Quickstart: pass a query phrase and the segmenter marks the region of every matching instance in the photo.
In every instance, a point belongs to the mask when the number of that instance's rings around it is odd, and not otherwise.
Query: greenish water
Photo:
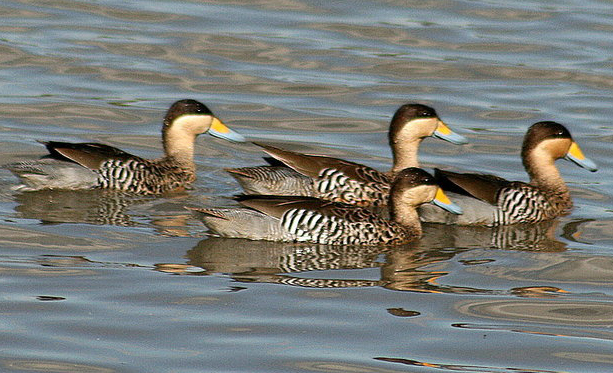
[[[426,226],[423,240],[392,250],[281,244],[207,238],[204,228],[182,206],[230,206],[240,189],[222,168],[261,164],[261,151],[253,145],[228,143],[205,135],[197,143],[198,180],[191,191],[163,198],[133,197],[100,191],[20,193],[12,189],[18,182],[6,169],[0,172],[0,372],[610,372],[613,368],[613,243],[611,125],[613,10],[609,1],[516,2],[488,1],[377,1],[328,3],[315,1],[60,1],[0,1],[0,164],[39,157],[45,150],[36,140],[101,141],[150,159],[161,155],[160,128],[164,112],[173,101],[190,97],[206,103],[225,123],[253,139],[294,149],[338,156],[386,170],[391,160],[385,131],[396,107],[411,100],[431,104],[453,129],[472,141],[462,147],[426,139],[419,158],[424,166],[491,173],[514,180],[527,180],[519,158],[520,141],[530,123],[550,119],[566,124],[585,153],[601,167],[595,175],[561,160],[558,165],[570,187],[576,205],[572,215],[538,226],[491,229]]]

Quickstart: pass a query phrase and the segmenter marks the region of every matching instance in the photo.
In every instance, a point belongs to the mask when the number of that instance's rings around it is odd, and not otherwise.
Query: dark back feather
[[[468,195],[496,206],[499,191],[503,188],[510,185],[511,181],[492,175],[464,173],[457,173],[435,169],[435,177],[440,185],[444,190],[461,194]]]
[[[49,156],[56,159],[71,161],[93,170],[98,170],[103,163],[110,159],[124,160],[133,159],[141,159],[112,146],[98,143],[74,143],[50,141],[48,142],[40,142],[46,146],[49,152]]]
[[[344,219],[350,222],[360,222],[373,218],[374,214],[365,209],[342,203],[325,201],[317,198],[296,196],[284,196],[280,197],[272,196],[263,196],[248,195],[236,197],[240,204],[279,219],[289,210],[295,209],[315,211],[324,216],[332,216]]]
[[[369,176],[373,174],[382,174],[378,171],[366,166],[336,158],[318,155],[302,154],[289,151],[266,145],[255,143],[264,149],[270,155],[298,172],[310,177],[315,178],[319,177],[322,171],[328,169],[338,170],[347,176],[357,181],[364,182],[374,182]]]

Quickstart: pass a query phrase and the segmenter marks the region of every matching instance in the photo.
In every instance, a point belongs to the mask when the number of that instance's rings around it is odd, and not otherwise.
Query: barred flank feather
[[[265,282],[294,286],[312,288],[348,288],[381,286],[381,281],[365,280],[334,279],[315,279],[294,277],[283,275],[285,276],[273,276],[270,280]]]
[[[274,196],[249,196],[239,199],[239,203],[245,207],[233,209],[192,209],[200,214],[203,221],[212,233],[224,237],[259,239],[292,242],[306,242],[329,245],[361,245],[372,246],[401,244],[420,237],[422,229],[414,206],[433,201],[439,188],[430,174],[418,168],[410,168],[400,172],[394,181],[391,200],[403,203],[392,203],[390,207],[393,220],[386,220],[367,208],[309,197],[297,196],[278,197]],[[332,180],[342,180],[344,175],[337,175]]]
[[[247,194],[264,195],[297,195],[315,197],[316,193],[314,186],[313,179],[303,175],[292,169],[287,167],[262,166],[256,167],[249,167],[226,169],[238,182]]]
[[[352,246],[341,246],[313,245],[294,250],[288,254],[279,256],[278,268],[285,272],[296,272],[320,270],[343,269],[357,269],[379,267],[380,263],[376,261],[377,256],[381,253],[381,249],[369,249],[364,247]]]
[[[113,189],[142,194],[159,194],[166,193],[191,183],[195,180],[195,175],[193,171],[177,166],[171,159],[164,159],[160,161],[150,161],[136,158],[125,160],[114,159],[104,162],[98,171],[98,188],[104,188]]]
[[[390,223],[383,219],[373,217],[369,220],[359,221],[351,221],[334,216],[328,216],[312,210],[290,209],[281,217],[281,224],[297,242],[311,242],[324,244],[347,245],[366,245],[389,244],[406,240],[409,235],[406,230]]]
[[[383,174],[377,173],[378,178],[373,178],[371,182],[366,182],[358,181],[345,175],[343,172],[336,169],[323,169],[316,182],[316,188],[318,193],[317,197],[330,201],[348,203],[363,206],[377,206],[386,205],[390,186],[389,181]]]
[[[525,184],[525,185],[503,188],[500,192],[498,198],[498,207],[495,218],[495,225],[502,225],[520,223],[534,223],[550,219],[563,213],[569,208],[569,206],[551,203],[547,196],[535,187]]]

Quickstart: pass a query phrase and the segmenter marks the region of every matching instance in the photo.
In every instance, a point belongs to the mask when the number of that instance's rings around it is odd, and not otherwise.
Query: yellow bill
[[[225,139],[230,141],[237,142],[245,142],[246,138],[242,135],[234,131],[229,128],[222,122],[218,118],[214,118],[208,132],[213,136]]]
[[[438,124],[433,136],[452,143],[457,144],[465,144],[469,142],[465,137],[458,134],[454,132],[442,121],[438,119]]]
[[[597,165],[591,160],[585,156],[579,147],[576,142],[573,142],[570,147],[565,157],[567,159],[573,162],[581,167],[585,168],[593,172],[597,170]]]
[[[463,213],[461,207],[451,201],[440,187],[439,187],[436,193],[434,200],[431,202],[440,207],[450,212],[458,215]]]

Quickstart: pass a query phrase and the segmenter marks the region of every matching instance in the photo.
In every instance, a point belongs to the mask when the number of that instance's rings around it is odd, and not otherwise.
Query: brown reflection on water
[[[544,282],[576,287],[581,286],[588,288],[592,286],[601,287],[609,287],[613,285],[613,258],[604,256],[584,255],[573,253],[568,254],[539,252],[535,253],[526,252],[506,253],[508,259],[514,258],[522,263],[516,266],[510,265],[473,266],[465,270],[468,272],[510,281],[534,283],[535,282]],[[479,251],[472,251],[471,256],[479,256]],[[485,251],[482,255],[488,255]]]
[[[613,324],[613,305],[607,302],[556,300],[549,300],[541,298],[532,300],[526,298],[510,300],[474,300],[457,302],[454,306],[455,310],[465,315],[490,319],[537,323],[545,323],[551,325],[596,326],[609,326]]]
[[[367,39],[381,41],[386,43],[404,45],[414,47],[445,48],[446,44],[437,42],[432,39],[421,39],[414,36],[404,29],[353,24],[343,23],[323,23],[317,24],[315,23],[308,26],[314,29],[333,32],[340,33],[347,37],[362,39]]]
[[[275,44],[261,40],[245,37],[230,35],[200,34],[190,34],[185,46],[190,53],[200,54],[204,53],[221,57],[234,61],[238,61],[254,63],[262,65],[273,65],[291,67],[300,67],[303,65],[292,65],[299,62],[295,59],[299,56],[293,50],[285,46]],[[311,68],[322,68],[323,64],[314,64]]]
[[[358,364],[353,364],[340,361],[301,361],[289,363],[289,367],[297,371],[317,372],[334,373],[395,373],[406,372],[406,370],[402,370],[390,369]]]
[[[32,360],[3,358],[5,359],[0,359],[0,365],[11,371],[38,372],[47,372],[80,373],[84,372],[95,373],[113,373],[117,371],[114,369],[101,367],[89,364],[77,364],[71,361],[69,362],[64,362],[57,360],[46,360],[41,358],[37,358]]]
[[[29,257],[22,258],[5,256],[3,260],[3,265],[0,265],[0,275],[25,278],[34,277],[52,277],[75,276],[97,276],[101,274],[96,270],[102,267],[109,268],[150,268],[132,263],[94,261],[82,256],[50,255],[41,255],[33,259]],[[30,265],[25,268],[19,264],[25,264]],[[12,264],[17,264],[17,266],[12,266]]]
[[[136,204],[148,202],[150,198],[139,197],[140,199],[133,196],[113,191],[99,190],[66,191],[62,190],[43,190],[39,191],[27,192],[15,195],[15,199],[18,204],[15,208],[20,217],[28,219],[36,219],[46,224],[59,223],[82,223],[100,225],[135,226],[139,225],[131,217],[128,213],[129,207]]]
[[[463,227],[432,225],[425,225],[423,239],[404,246],[382,249],[370,247],[338,246],[315,245],[229,239],[211,237],[201,241],[197,246],[187,252],[187,265],[204,268],[199,274],[228,273],[233,278],[240,281],[274,283],[313,287],[336,287],[381,286],[392,290],[422,292],[467,294],[474,293],[499,293],[503,291],[440,284],[439,280],[450,273],[441,265],[464,252],[472,252],[476,249],[498,249],[537,252],[557,252],[565,250],[566,245],[554,238],[556,222],[547,222],[541,224],[526,226],[508,226],[495,229],[479,227]],[[365,268],[381,268],[380,280],[316,279],[285,274],[312,271]],[[536,296],[540,294],[544,297],[565,291],[552,287],[535,287],[513,288],[510,293],[524,297]],[[471,269],[483,267],[490,271],[492,266],[480,266],[488,261],[463,261]],[[496,269],[503,272],[506,267]]]
[[[442,286],[438,283],[438,279],[449,274],[449,272],[435,268],[431,268],[437,264],[453,258],[459,251],[451,249],[446,250],[428,249],[397,249],[388,254],[386,263],[381,270],[383,287],[393,290],[432,293],[441,293],[445,292],[456,293],[467,293],[484,292],[484,290],[464,287]],[[432,266],[429,268],[424,268],[428,266]]]
[[[283,275],[287,273],[328,270],[376,268],[382,266],[377,257],[385,250],[376,248],[367,248],[355,246],[338,246],[282,243],[262,241],[252,241],[237,239],[227,239],[211,237],[201,241],[197,246],[187,252],[188,261],[189,265],[203,268],[207,274],[222,273],[230,274],[235,281],[276,283],[307,287],[330,288],[375,286],[381,285],[380,281],[347,279],[311,278]]]
[[[501,292],[479,288],[444,285],[438,281],[450,273],[443,264],[465,252],[473,253],[475,249],[489,250],[496,249],[530,251],[543,251],[556,252],[565,250],[565,245],[554,238],[555,222],[547,222],[542,224],[526,226],[506,226],[495,228],[446,226],[442,225],[424,225],[424,233],[422,239],[403,247],[395,249],[386,254],[386,262],[382,267],[382,282],[386,288],[403,291],[464,294],[471,293],[486,293]],[[467,266],[481,268],[480,264],[488,264],[488,260],[482,261],[462,261]]]
[[[289,0],[207,0],[207,3],[210,3],[222,5],[232,5],[249,7],[266,9],[278,11],[280,10],[291,11],[297,11],[318,14],[326,12],[325,8],[319,7],[314,7],[307,4],[305,2]]]
[[[613,364],[613,355],[609,354],[603,354],[584,352],[586,351],[578,352],[567,352],[560,352],[554,353],[551,355],[560,358],[569,359],[577,361],[586,362],[598,363]]]
[[[73,12],[80,11],[120,19],[125,21],[146,22],[168,22],[184,18],[175,14],[158,12],[153,12],[141,10],[134,11],[124,7],[120,9],[112,7],[108,7],[94,3],[74,3],[69,0],[50,0],[37,2],[37,6],[48,6],[57,9],[67,10]],[[30,5],[30,1],[26,0],[15,0],[15,2]]]
[[[69,276],[93,276],[97,275],[97,271],[86,269],[62,268],[45,267],[37,268],[16,268],[0,266],[0,275],[7,276],[28,278],[35,277],[46,277]]]
[[[189,196],[185,193],[178,193],[168,194],[161,198],[134,195],[117,191],[93,189],[94,190],[44,190],[20,193],[15,195],[15,200],[18,204],[15,208],[16,215],[21,218],[38,220],[43,224],[63,224],[68,223],[121,226],[128,227],[153,227],[157,234],[168,236],[186,236],[190,234],[187,227],[192,217],[189,213],[183,213],[183,203]],[[142,210],[146,211],[148,215],[143,218]],[[137,207],[141,212],[133,212]],[[177,210],[182,211],[177,215]]]
[[[453,3],[447,0],[378,0],[380,3],[403,7],[419,9],[446,9],[451,8]]]
[[[286,82],[288,81],[270,79],[252,75],[233,73],[231,76],[220,78],[221,82],[212,80],[208,77],[201,80],[191,80],[181,81],[179,88],[189,91],[212,93],[210,92],[223,93],[250,92],[253,94],[263,94],[272,98],[276,96],[282,97],[295,96],[300,96],[304,97],[315,96],[319,99],[333,98],[350,99],[361,92],[354,89],[338,85],[332,86],[328,84],[306,83]]]
[[[587,86],[598,89],[609,89],[613,88],[613,82],[609,76],[575,71],[565,71],[549,69],[543,69],[523,67],[516,67],[484,65],[485,66],[475,66],[475,70],[480,73],[485,78],[493,78],[503,80],[533,80],[537,79],[547,81],[556,81],[568,83],[574,83]]]
[[[529,369],[517,367],[506,367],[484,366],[472,365],[450,364],[446,364],[401,358],[380,357],[376,357],[373,359],[390,363],[394,363],[417,367],[432,369],[436,369],[448,371],[469,372],[514,372],[537,373],[561,373],[560,371],[556,371],[536,369]]]
[[[205,270],[197,274],[226,273],[238,281],[275,283],[313,287],[336,287],[381,286],[391,290],[442,293],[493,293],[498,291],[469,287],[442,285],[438,280],[449,274],[441,264],[456,257],[461,253],[479,249],[495,249],[553,252],[563,251],[566,245],[554,239],[555,222],[530,226],[512,226],[495,229],[476,227],[460,227],[433,225],[424,225],[424,238],[404,246],[389,248],[315,245],[217,238],[213,237],[203,240],[186,254],[189,266],[201,267]],[[298,272],[366,268],[381,268],[380,280],[369,280],[306,278],[285,274]],[[514,289],[516,295],[528,296],[543,292],[555,292],[555,289],[527,289]],[[466,261],[465,265],[475,267],[487,262],[479,261]]]
[[[392,78],[402,76],[414,79],[438,79],[467,81],[484,80],[514,81],[519,80],[538,80],[546,83],[563,82],[569,84],[573,83],[598,89],[609,89],[613,88],[613,82],[608,75],[576,71],[569,71],[520,66],[498,66],[487,63],[473,63],[466,65],[455,62],[449,62],[429,61],[425,64],[423,61],[397,60],[393,58],[371,58],[363,56],[355,59],[363,66],[353,68],[352,70],[366,75],[375,74]]]
[[[6,226],[0,226],[0,246],[6,248],[57,250],[92,251],[93,250],[111,250],[115,247],[107,242],[97,239],[71,237],[64,234],[55,234],[35,231],[33,230],[4,225]]]
[[[0,12],[3,18],[44,18],[52,16],[48,13],[44,13],[39,11],[28,10],[24,9],[17,9],[13,7],[7,8],[9,7],[0,6]]]
[[[0,47],[0,62],[3,68],[16,67],[30,67],[35,66],[42,67],[46,67],[63,64],[69,62],[65,59],[55,57],[43,56],[36,56],[28,53],[19,48],[10,46],[3,43]]]
[[[125,82],[139,83],[145,85],[173,85],[179,88],[186,88],[190,86],[191,80],[180,76],[168,73],[164,73],[157,71],[149,71],[124,69],[104,68],[97,68],[97,74],[101,75],[106,81]]]
[[[508,21],[536,21],[548,19],[554,17],[554,13],[540,10],[538,12],[532,11],[513,9],[497,8],[476,8],[474,9],[467,10],[460,12],[466,15],[475,16],[479,18],[485,18]]]
[[[415,243],[421,247],[427,247],[431,248],[442,247],[450,247],[460,249],[477,249],[481,248],[496,249],[553,252],[558,252],[566,250],[566,244],[558,240],[555,235],[558,224],[557,220],[534,224],[502,226],[492,228],[486,227],[480,227],[431,224],[424,224],[423,228],[424,232],[422,239]]]
[[[523,111],[519,111],[503,110],[500,109],[496,110],[485,110],[477,114],[476,117],[488,120],[502,120],[506,121],[523,120],[528,123],[536,117],[536,112]],[[526,128],[528,127],[526,124]]]
[[[370,61],[364,61],[365,59],[361,58],[366,67],[355,68],[362,74],[371,74],[375,73],[388,77],[393,77],[404,76],[411,79],[443,79],[466,80],[473,80],[479,77],[477,73],[456,64],[428,61],[429,62],[404,60],[400,61],[391,61],[388,59],[373,59]]]
[[[507,43],[466,43],[462,44],[455,45],[450,47],[460,51],[483,52],[491,52],[514,53],[520,53],[544,51],[547,48],[540,45],[519,44]]]
[[[568,224],[563,233],[563,237],[564,237],[572,241],[587,243],[608,242],[613,243],[613,220],[607,219],[600,219],[598,220],[589,219],[585,220],[582,220]],[[589,199],[602,200],[601,194],[592,194],[593,198],[587,198]]]
[[[61,103],[29,104],[25,105],[19,104],[4,105],[0,106],[0,116],[7,118],[16,118],[26,123],[47,124],[52,130],[51,123],[60,123],[64,128],[72,122],[78,122],[78,128],[85,130],[108,130],[109,122],[137,124],[147,123],[150,118],[139,115],[137,110],[131,109],[126,109],[115,106],[101,105],[89,105],[82,103]],[[155,133],[161,133],[161,127],[163,112],[159,112],[159,126],[155,128]],[[41,147],[41,153],[44,153],[44,148]]]

